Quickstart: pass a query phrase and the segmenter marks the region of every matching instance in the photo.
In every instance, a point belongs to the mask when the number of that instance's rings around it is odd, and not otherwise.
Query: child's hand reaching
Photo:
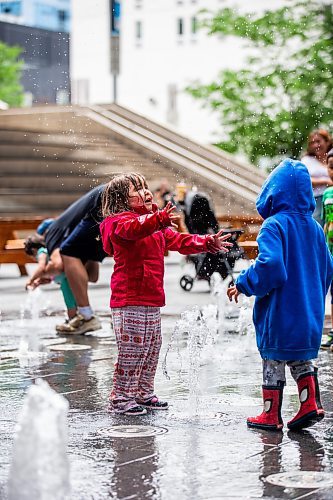
[[[30,278],[26,283],[25,288],[25,290],[29,290],[34,289],[33,282]]]
[[[239,296],[241,292],[239,292],[239,291],[235,285],[230,287],[229,287],[227,291],[227,295],[231,303],[233,298],[234,298],[235,302],[238,303],[238,296]]]
[[[38,286],[51,283],[51,278],[47,277],[40,277],[35,279],[27,281],[25,288],[27,290],[33,290],[37,288]]]
[[[178,229],[179,224],[180,220],[180,214],[174,213],[175,209],[176,211],[176,206],[172,204],[173,203],[169,201],[164,209],[164,211],[168,216],[171,222],[171,226],[175,228],[176,229]]]
[[[44,276],[46,277],[41,277],[34,280],[34,284],[36,287],[42,285],[51,283],[52,281],[51,277],[48,277]]]
[[[222,228],[217,234],[211,235],[211,239],[209,243],[209,252],[210,252],[214,253],[219,251],[228,252],[229,248],[227,247],[232,247],[234,243],[227,242],[226,240],[230,238],[231,234],[229,233],[222,236],[224,230]]]

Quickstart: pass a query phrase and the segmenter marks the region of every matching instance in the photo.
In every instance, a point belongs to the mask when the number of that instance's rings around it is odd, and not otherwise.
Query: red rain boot
[[[316,423],[324,418],[324,411],[321,404],[317,374],[318,369],[316,367],[314,372],[306,373],[300,376],[297,381],[300,403],[301,405],[299,410],[295,417],[287,423],[288,429],[296,431],[312,426]]]
[[[247,422],[248,427],[269,430],[282,430],[283,427],[283,423],[281,415],[281,411],[283,392],[284,383],[281,381],[281,385],[275,386],[262,386],[263,397],[264,405],[264,410],[259,416],[255,417],[248,417]]]

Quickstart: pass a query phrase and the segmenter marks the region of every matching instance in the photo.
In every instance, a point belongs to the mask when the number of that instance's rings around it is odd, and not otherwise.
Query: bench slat
[[[25,266],[26,264],[35,262],[35,259],[31,256],[27,255],[24,250],[24,239],[18,237],[18,231],[25,231],[34,232],[44,218],[43,216],[31,216],[27,217],[20,217],[16,218],[12,217],[0,217],[0,264],[16,264],[19,268],[21,276],[28,275]]]
[[[237,242],[239,246],[239,247],[243,248],[244,252],[249,259],[255,259],[258,255],[258,245],[257,241],[239,241]]]

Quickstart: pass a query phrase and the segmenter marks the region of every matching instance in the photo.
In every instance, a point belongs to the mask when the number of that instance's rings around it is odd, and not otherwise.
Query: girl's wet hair
[[[129,191],[131,183],[137,191],[143,188],[148,188],[145,177],[138,173],[133,172],[128,174],[118,175],[109,182],[103,192],[102,199],[102,214],[104,218],[114,214],[126,211],[131,211],[129,204]]]
[[[309,134],[307,142],[307,154],[311,156],[315,156],[311,149],[311,143],[313,139],[316,135],[318,135],[324,139],[327,144],[327,148],[326,152],[327,152],[333,147],[332,138],[328,131],[324,129],[316,129]]]
[[[33,250],[37,250],[40,248],[45,247],[45,241],[43,236],[36,233],[36,234],[28,236],[24,243],[25,251],[27,255],[33,255]]]

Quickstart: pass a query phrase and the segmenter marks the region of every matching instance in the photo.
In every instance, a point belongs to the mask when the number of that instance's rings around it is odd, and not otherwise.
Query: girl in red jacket
[[[169,202],[163,210],[158,210],[144,177],[135,173],[119,175],[109,182],[103,194],[102,207],[105,219],[100,226],[104,250],[109,254],[114,256],[115,265],[111,280],[111,310],[118,349],[118,356],[113,379],[113,387],[110,397],[110,409],[116,412],[131,415],[145,414],[147,409],[168,409],[168,403],[159,400],[154,391],[154,381],[161,343],[160,307],[165,305],[165,298],[163,286],[164,268],[164,256],[166,250],[175,250],[185,255],[204,252],[228,251],[230,244],[224,241],[231,235],[221,236],[222,231],[214,235],[204,235],[180,234],[175,230],[179,216],[174,213],[175,207]]]

